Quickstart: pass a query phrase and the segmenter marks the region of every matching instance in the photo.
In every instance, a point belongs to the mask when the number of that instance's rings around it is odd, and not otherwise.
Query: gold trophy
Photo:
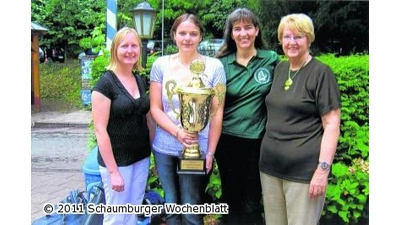
[[[214,96],[217,96],[219,101],[218,108],[221,103],[225,92],[225,85],[219,84],[214,88],[205,87],[200,76],[205,71],[205,63],[199,59],[195,59],[190,65],[190,70],[193,74],[191,82],[185,87],[179,87],[175,89],[176,85],[176,81],[172,80],[166,82],[166,86],[168,101],[172,109],[175,113],[180,121],[182,127],[186,132],[193,133],[197,133],[204,129],[208,122],[210,117],[217,111],[211,113],[211,102]],[[183,149],[182,153],[180,156],[177,170],[178,174],[195,174],[206,175],[206,155],[201,153],[198,143],[194,143],[188,147]],[[178,94],[180,106],[180,112],[176,111],[172,103],[172,97],[174,94]]]

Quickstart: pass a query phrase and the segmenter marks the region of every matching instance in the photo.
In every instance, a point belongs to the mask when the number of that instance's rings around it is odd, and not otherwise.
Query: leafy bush
[[[331,184],[328,185],[326,199],[326,214],[331,214],[338,215],[347,225],[348,223],[357,224],[361,218],[368,218],[368,214],[365,209],[369,198],[369,163],[360,158],[354,158],[351,165],[347,165],[342,162],[335,163],[332,167],[332,177],[330,180]],[[326,215],[331,217],[333,215]]]
[[[322,216],[329,218],[339,217],[344,224],[357,224],[360,220],[364,220],[368,218],[369,190],[369,55],[353,55],[346,57],[336,57],[330,54],[317,57],[323,62],[329,65],[336,75],[341,93],[342,108],[341,109],[341,133],[327,190],[326,197],[326,206]]]
[[[212,171],[212,174],[210,175],[209,182],[206,187],[206,193],[209,194],[214,202],[219,202],[221,198],[222,193],[220,176],[219,173],[218,166],[215,160],[214,162],[214,167]]]
[[[57,63],[49,62],[40,64],[39,68],[40,80],[40,93],[41,99],[52,100],[68,103],[75,107],[82,107],[81,94],[82,81],[81,80],[81,66],[78,60],[68,60],[63,63]]]

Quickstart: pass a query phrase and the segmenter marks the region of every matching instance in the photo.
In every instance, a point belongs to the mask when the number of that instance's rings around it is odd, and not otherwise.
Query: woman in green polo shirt
[[[267,94],[269,93],[273,77],[273,71],[279,60],[278,53],[266,49],[266,45],[262,38],[261,25],[254,13],[245,8],[238,8],[229,15],[226,21],[224,36],[224,42],[216,56],[223,63],[226,74],[226,97],[224,109],[222,132],[215,155],[219,169],[222,187],[222,198],[229,206],[229,215],[224,215],[220,224],[263,224],[261,198],[261,187],[259,170],[258,166],[261,140],[265,131],[267,116],[266,107],[264,101]]]

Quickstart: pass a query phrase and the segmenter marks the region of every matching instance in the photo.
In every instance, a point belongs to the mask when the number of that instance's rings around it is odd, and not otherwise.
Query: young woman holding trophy
[[[224,42],[216,56],[224,64],[227,80],[226,99],[224,109],[222,132],[215,156],[219,169],[222,187],[222,200],[229,205],[229,215],[224,215],[220,224],[234,225],[239,224],[263,224],[261,198],[261,186],[258,165],[260,153],[260,145],[265,129],[267,114],[264,101],[271,88],[274,68],[279,61],[278,53],[266,49],[262,37],[262,27],[255,15],[250,10],[243,8],[238,8],[227,17],[224,34]]]
[[[150,74],[150,107],[151,113],[157,125],[153,144],[152,146],[159,178],[165,194],[166,203],[187,204],[194,205],[203,203],[204,192],[208,181],[207,173],[212,169],[215,150],[221,133],[225,87],[225,74],[224,67],[218,59],[213,58],[199,54],[197,48],[202,39],[203,27],[197,17],[192,14],[183,14],[177,18],[172,26],[170,34],[178,48],[178,53],[157,58],[152,67]],[[167,218],[167,224],[179,225],[184,224],[203,224],[203,214],[169,214]]]

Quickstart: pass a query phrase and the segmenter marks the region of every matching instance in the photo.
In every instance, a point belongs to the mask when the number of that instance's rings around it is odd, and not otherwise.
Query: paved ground
[[[44,203],[51,203],[55,204],[59,202],[69,194],[74,189],[85,190],[84,174],[82,170],[83,163],[77,162],[57,166],[54,162],[50,162],[43,161],[38,164],[31,156],[31,220],[34,220],[45,215],[42,210]],[[31,129],[44,128],[56,128],[69,127],[88,128],[88,126],[91,121],[91,115],[90,111],[70,108],[63,106],[55,106],[51,103],[43,103],[40,111],[36,112],[32,108],[31,117]],[[81,162],[85,160],[85,154],[82,154]]]

